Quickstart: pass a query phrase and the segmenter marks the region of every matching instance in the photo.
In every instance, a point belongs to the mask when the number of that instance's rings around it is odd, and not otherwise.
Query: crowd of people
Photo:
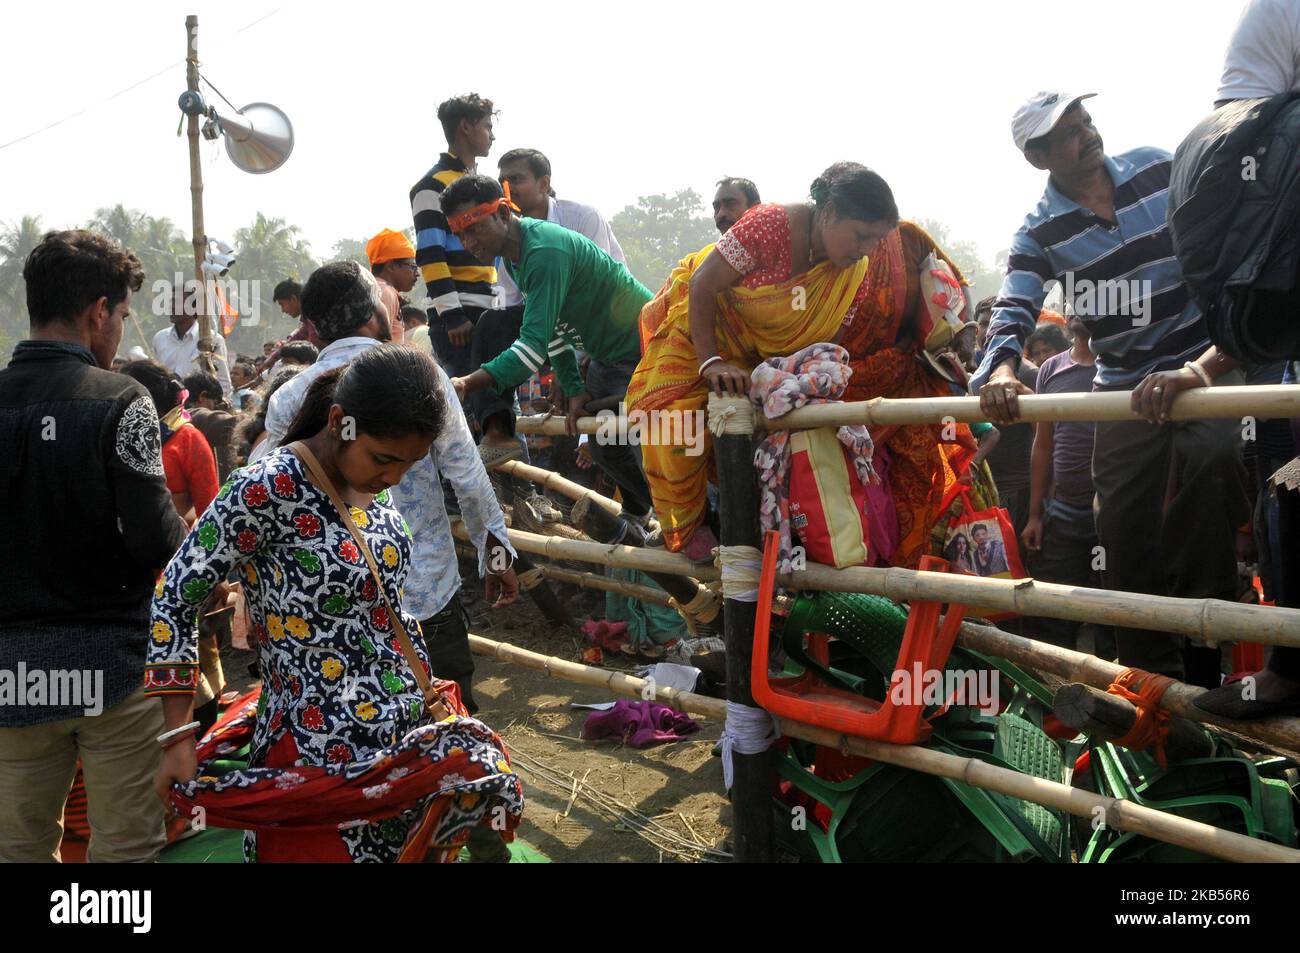
[[[0,704],[0,860],[57,859],[64,801],[78,764],[87,784],[92,860],[152,860],[164,844],[164,808],[174,790],[196,782],[196,741],[216,722],[227,686],[218,633],[243,613],[262,686],[249,764],[270,769],[370,764],[458,723],[478,725],[473,792],[439,831],[481,860],[504,859],[501,831],[485,821],[494,802],[519,810],[518,782],[479,719],[450,509],[465,525],[490,605],[510,605],[521,590],[506,526],[559,521],[558,502],[524,479],[492,480],[491,469],[530,453],[515,424],[521,401],[544,378],[576,448],[578,419],[602,409],[698,414],[710,394],[749,394],[765,361],[839,360],[838,400],[977,395],[989,424],[874,426],[855,444],[881,526],[868,551],[871,564],[915,568],[924,555],[945,555],[956,572],[1009,573],[1016,548],[1036,579],[1141,593],[1299,605],[1294,537],[1300,500],[1296,437],[1288,421],[1263,421],[1245,438],[1240,420],[1170,420],[1172,399],[1190,387],[1294,380],[1294,364],[1243,362],[1213,345],[1200,304],[1182,277],[1169,226],[1172,154],[1154,145],[1108,154],[1082,96],[1053,90],[1031,96],[1014,114],[1011,137],[1022,158],[1044,174],[1044,195],[1014,236],[1000,293],[974,303],[958,266],[919,225],[903,220],[889,183],[861,163],[838,161],[814,177],[807,199],[773,204],[746,178],[722,177],[711,202],[718,242],[689,250],[654,291],[633,277],[609,222],[594,208],[555,194],[550,160],[534,147],[506,151],[492,176],[478,169],[495,142],[493,102],[474,93],[447,99],[437,110],[448,148],[410,190],[411,230],[383,228],[365,245],[369,267],[342,260],[276,286],[275,301],[300,327],[259,355],[230,355],[219,332],[205,353],[197,317],[176,301],[147,358],[118,358],[130,297],[146,277],[131,251],[87,230],[49,233],[24,266],[32,333],[0,376],[0,424],[11,500],[10,598],[0,610],[0,668],[103,671],[102,713],[85,715],[76,704]],[[702,564],[718,548],[717,478],[706,438],[700,455],[674,443],[588,440],[579,452],[618,497],[630,532]],[[1223,681],[1220,648],[1156,631],[1024,618],[1024,634],[1214,689],[1197,703],[1228,718],[1300,712],[1300,650],[1276,648],[1249,699]],[[1233,41],[1218,103],[1300,91],[1300,3],[1253,0]],[[259,860],[396,860],[436,796],[391,820],[249,834],[248,853]],[[1138,420],[1020,423],[1019,396],[1129,390]],[[1005,509],[1009,537],[985,520],[950,533],[950,521],[972,499]],[[1068,292],[1047,308],[1052,284],[1079,290],[1112,282],[1138,289],[1118,306]]]

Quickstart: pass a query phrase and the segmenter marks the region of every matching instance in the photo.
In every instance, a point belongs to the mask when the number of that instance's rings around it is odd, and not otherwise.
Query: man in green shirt
[[[588,402],[623,396],[640,357],[638,316],[653,295],[619,263],[584,236],[553,223],[518,216],[496,180],[483,175],[466,175],[449,186],[442,196],[442,209],[456,238],[482,263],[502,258],[525,299],[523,318],[513,341],[498,332],[492,342],[493,327],[476,328],[477,350],[484,361],[475,372],[452,380],[461,400],[486,387],[507,393],[537,372],[549,360],[565,397],[569,432],[574,433]],[[644,527],[652,504],[637,450],[625,443],[610,445],[594,440],[591,449],[593,461],[610,476],[622,493],[624,515]],[[589,358],[585,383],[578,367],[578,350]]]

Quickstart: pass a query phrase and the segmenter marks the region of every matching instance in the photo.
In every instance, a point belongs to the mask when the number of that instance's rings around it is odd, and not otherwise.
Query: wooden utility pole
[[[203,209],[203,186],[200,159],[200,115],[192,114],[187,117],[187,133],[189,152],[192,216],[192,241],[195,258],[195,277],[198,283],[197,303],[200,310],[198,316],[199,326],[198,365],[203,372],[215,375],[216,367],[214,357],[213,330],[203,267],[207,245]],[[186,17],[187,46],[186,57],[187,89],[199,95],[199,65],[197,49],[198,19],[195,14]]]

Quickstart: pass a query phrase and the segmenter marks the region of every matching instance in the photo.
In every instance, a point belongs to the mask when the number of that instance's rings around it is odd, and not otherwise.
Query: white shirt
[[[1231,38],[1225,59],[1222,76],[1215,101],[1262,98],[1300,89],[1300,0],[1251,0],[1244,10]]]
[[[199,323],[196,319],[183,337],[177,337],[174,326],[158,331],[153,338],[152,345],[157,360],[181,378],[201,371],[198,362]],[[229,374],[226,343],[219,331],[214,331],[213,339],[215,350],[216,376],[222,388],[224,397],[228,400],[232,397],[233,389]]]
[[[362,350],[379,342],[372,338],[356,336],[338,339],[321,350],[315,363],[306,367],[273,393],[266,407],[265,424],[266,438],[249,453],[248,463],[252,463],[281,445],[312,381],[326,370],[348,364]]]
[[[571,201],[548,197],[548,209],[547,220],[583,235],[591,240],[615,260],[625,263],[625,256],[611,228],[595,207]],[[502,308],[522,304],[523,298],[517,286],[504,267],[497,267],[499,295]]]
[[[390,489],[393,502],[408,524],[412,540],[411,566],[403,594],[403,609],[424,621],[442,610],[460,588],[460,576],[440,479],[445,476],[454,489],[469,536],[479,554],[479,576],[486,572],[488,555],[486,539],[489,532],[514,555],[503,514],[450,379],[439,366],[437,372],[447,405],[443,431],[434,442],[429,455],[412,466],[398,485]],[[317,361],[273,393],[266,414],[266,439],[248,455],[250,463],[280,446],[313,380],[328,369],[348,364],[362,351],[381,342],[364,336],[339,339],[321,350]]]

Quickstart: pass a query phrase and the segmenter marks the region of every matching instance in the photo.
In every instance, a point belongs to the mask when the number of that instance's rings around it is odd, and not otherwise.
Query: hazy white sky
[[[293,155],[280,171],[257,177],[234,170],[219,143],[204,143],[207,233],[227,240],[259,210],[300,225],[317,255],[326,255],[335,240],[410,226],[408,189],[445,148],[435,106],[448,95],[477,90],[500,107],[495,151],[479,168],[494,173],[497,156],[518,145],[540,148],[552,159],[556,192],[613,214],[640,195],[692,187],[708,198],[723,173],[751,177],[768,201],[800,200],[820,169],[846,158],[870,165],[889,180],[904,216],[937,218],[992,258],[1041,194],[1045,178],[1016,152],[1009,134],[1010,116],[1024,98],[1043,87],[1101,94],[1088,105],[1111,153],[1149,144],[1172,150],[1211,106],[1227,40],[1245,0],[927,0],[923,2],[766,2],[606,2],[352,3],[259,0],[200,5],[149,0],[124,4],[73,2],[5,5],[0,145],[91,105],[86,113],[0,152],[0,221],[38,212],[48,227],[81,224],[99,207],[120,202],[189,227],[188,165],[175,99],[184,88],[185,14],[199,13],[202,70],[233,102],[270,101],[289,113],[298,139]],[[106,98],[164,68],[164,73],[105,103]]]

